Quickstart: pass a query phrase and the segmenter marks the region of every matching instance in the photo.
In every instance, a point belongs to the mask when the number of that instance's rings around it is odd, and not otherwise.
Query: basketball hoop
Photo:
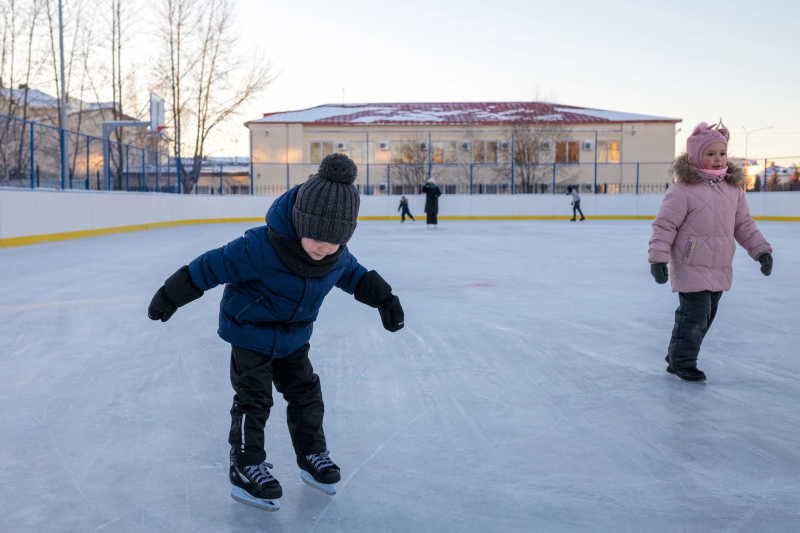
[[[164,130],[167,129],[180,129],[176,126],[160,126],[157,128],[157,132],[160,133]]]

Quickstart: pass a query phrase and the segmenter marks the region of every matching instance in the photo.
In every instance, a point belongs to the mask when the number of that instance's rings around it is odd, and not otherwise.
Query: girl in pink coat
[[[652,275],[661,285],[669,280],[667,262],[672,276],[672,291],[679,293],[680,304],[675,313],[675,322],[666,360],[668,364],[667,371],[687,381],[704,381],[707,377],[696,365],[702,341],[714,319],[722,292],[730,290],[733,276],[732,263],[737,242],[746,249],[752,258],[760,262],[762,274],[769,276],[772,270],[772,248],[757,228],[750,214],[744,191],[745,182],[742,169],[727,161],[727,128],[714,129],[701,122],[687,141],[687,151],[675,160],[670,170],[675,182],[667,191],[654,222],[648,252]]]

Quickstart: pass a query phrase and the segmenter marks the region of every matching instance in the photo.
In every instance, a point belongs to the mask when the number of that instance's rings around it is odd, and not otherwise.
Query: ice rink
[[[0,250],[4,282],[0,288],[0,532],[520,532],[524,531],[695,532],[800,532],[800,312],[800,224],[761,222],[759,226],[776,251],[774,275],[766,279],[741,247],[736,252],[733,290],[724,295],[698,364],[708,375],[707,383],[688,383],[666,373],[664,359],[678,298],[652,280],[646,259],[649,221],[599,221],[443,222],[435,232],[418,223],[361,222],[350,245],[353,255],[389,281],[404,305],[407,327],[394,335],[382,329],[378,313],[336,289],[324,302],[311,344],[311,359],[321,379],[326,406],[325,429],[332,457],[343,470],[338,494],[331,498],[301,483],[285,421],[285,403],[278,393],[266,434],[268,457],[284,489],[281,511],[269,514],[234,502],[229,496],[227,435],[232,394],[228,372],[230,347],[216,335],[220,287],[179,311],[167,324],[148,320],[146,309],[151,297],[169,275],[201,253],[242,235],[249,223],[178,227]]]

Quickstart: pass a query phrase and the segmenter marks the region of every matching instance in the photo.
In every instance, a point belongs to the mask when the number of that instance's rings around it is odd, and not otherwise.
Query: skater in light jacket
[[[581,216],[580,221],[586,220],[580,206],[580,197],[576,189],[571,186],[567,186],[567,194],[572,196],[573,216],[571,221],[576,221],[576,211],[580,212]]]
[[[147,312],[152,320],[167,321],[177,309],[196,299],[215,286],[225,284],[219,315],[219,336],[231,344],[230,377],[235,393],[231,410],[229,474],[233,499],[268,511],[278,510],[282,488],[269,470],[264,447],[264,428],[273,405],[272,384],[288,401],[287,422],[301,476],[306,483],[329,494],[335,494],[335,483],[340,480],[340,471],[330,456],[322,426],[324,409],[320,382],[309,361],[309,340],[323,299],[334,286],[354,295],[357,301],[378,309],[384,328],[394,333],[404,326],[404,312],[390,285],[375,272],[362,267],[346,246],[356,228],[360,199],[354,183],[357,166],[344,154],[331,154],[322,161],[318,173],[276,199],[266,215],[266,225],[248,230],[245,235],[222,247],[204,253],[173,274],[154,296]]]
[[[671,171],[676,183],[669,187],[653,224],[653,232],[649,242],[649,259],[652,274],[658,283],[665,284],[671,275],[672,291],[679,294],[679,305],[675,314],[675,321],[666,359],[668,363],[667,371],[687,381],[704,381],[706,376],[696,365],[702,341],[713,321],[723,292],[730,290],[733,276],[732,263],[737,241],[761,267],[761,271],[766,277],[771,274],[773,263],[772,248],[757,228],[750,214],[744,190],[744,176],[741,168],[727,161],[727,129],[715,129],[702,122],[688,139],[686,152],[674,161]]]

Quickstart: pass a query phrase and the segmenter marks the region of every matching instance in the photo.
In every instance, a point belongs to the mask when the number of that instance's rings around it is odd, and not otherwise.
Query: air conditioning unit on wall
[[[504,151],[507,151],[511,149],[511,142],[507,140],[502,140],[504,141],[500,141],[500,149]]]
[[[553,141],[548,139],[549,140],[544,140],[539,142],[539,148],[542,150],[551,150],[553,147]]]
[[[419,150],[424,151],[428,151],[429,147],[427,140],[419,143]]]
[[[460,145],[460,150],[464,151],[468,151],[471,149],[471,145],[470,141],[461,141],[459,147]]]
[[[341,142],[336,142],[336,150],[339,151],[346,151],[347,149],[347,143],[345,142],[339,141]]]
[[[588,151],[594,150],[595,146],[595,144],[594,140],[585,140],[582,142],[582,146],[583,150]]]
[[[379,144],[379,150],[383,151],[387,151],[390,150],[390,145],[389,141],[380,141]]]

